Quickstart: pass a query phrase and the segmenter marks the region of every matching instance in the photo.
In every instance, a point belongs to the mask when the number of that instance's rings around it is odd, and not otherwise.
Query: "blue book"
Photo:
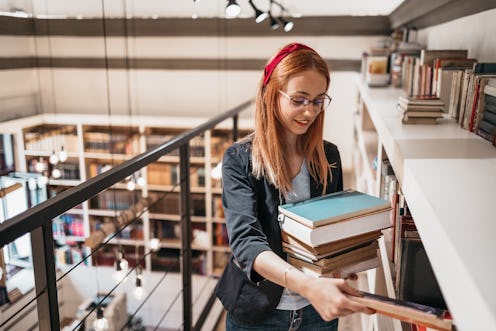
[[[353,190],[347,190],[318,197],[295,203],[284,204],[279,206],[279,219],[281,230],[291,235],[309,245],[314,247],[358,235],[391,227],[390,213],[391,209],[390,201]]]

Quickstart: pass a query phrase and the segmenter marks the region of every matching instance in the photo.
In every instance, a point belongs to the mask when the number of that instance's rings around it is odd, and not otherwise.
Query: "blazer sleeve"
[[[236,149],[231,146],[224,154],[222,165],[222,173],[223,189],[222,202],[224,210],[229,241],[232,252],[236,262],[247,276],[253,282],[257,282],[263,279],[260,275],[253,270],[253,263],[255,259],[261,252],[271,250],[265,233],[263,232],[261,223],[257,215],[257,194],[255,189],[254,180],[251,174],[248,152],[242,152]]]

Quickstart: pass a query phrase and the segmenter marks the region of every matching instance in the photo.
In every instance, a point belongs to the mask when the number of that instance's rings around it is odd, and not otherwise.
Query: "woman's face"
[[[279,118],[288,136],[297,136],[306,133],[309,128],[320,113],[320,109],[318,106],[325,96],[326,90],[326,78],[321,74],[314,70],[308,70],[295,75],[288,81],[286,89],[279,92]]]

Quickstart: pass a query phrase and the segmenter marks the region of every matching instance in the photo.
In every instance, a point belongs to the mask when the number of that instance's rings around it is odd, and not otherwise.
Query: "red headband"
[[[296,50],[305,49],[309,50],[314,51],[313,49],[305,45],[298,43],[292,43],[281,49],[267,65],[264,70],[264,77],[263,86],[266,86],[271,76],[273,71],[278,64],[288,55]]]

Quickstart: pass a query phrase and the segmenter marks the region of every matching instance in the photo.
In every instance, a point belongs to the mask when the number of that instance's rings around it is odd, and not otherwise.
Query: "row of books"
[[[378,267],[381,263],[378,254],[378,239],[386,229],[391,228],[393,219],[391,201],[395,195],[387,193],[391,200],[375,197],[352,189],[298,202],[279,206],[279,219],[284,250],[288,255],[288,262],[305,273],[318,277],[345,277],[351,273],[355,273]],[[362,303],[374,309],[379,313],[412,323],[417,323],[442,330],[451,330],[451,322],[444,319],[446,310],[444,309],[409,301],[409,297],[394,299],[375,295],[365,292],[360,298],[352,297],[351,299]],[[416,280],[419,275],[416,270],[402,269],[404,279]],[[390,183],[383,182],[385,192],[396,186]],[[413,249],[410,243],[403,242],[402,250]],[[404,293],[411,288],[412,282],[406,284],[401,282],[405,287]]]
[[[480,118],[474,130],[476,134],[489,141],[496,146],[496,78],[489,78],[486,85],[484,86],[482,98],[480,100],[480,104],[478,108],[482,114],[478,114],[477,117]]]
[[[138,134],[129,135],[124,133],[94,132],[89,131],[84,133],[84,144],[85,152],[98,153],[106,153],[121,154],[132,155],[140,153],[139,136]]]
[[[203,136],[196,136],[190,140],[190,156],[195,157],[205,157],[205,140]],[[146,136],[146,146],[147,150],[148,150],[166,142],[176,137],[176,135],[164,134],[154,134]],[[180,150],[176,149],[167,154],[169,156],[179,156],[179,151]]]
[[[37,135],[33,133],[28,133],[30,134],[25,134],[25,149],[31,151],[42,151],[52,153],[53,151],[58,152],[63,147],[66,152],[71,153],[77,153],[78,149],[78,140],[76,135],[61,134],[53,135]]]
[[[53,233],[54,237],[58,238],[62,238],[68,236],[85,237],[84,223],[83,219],[81,215],[64,214],[52,221],[52,225]]]

